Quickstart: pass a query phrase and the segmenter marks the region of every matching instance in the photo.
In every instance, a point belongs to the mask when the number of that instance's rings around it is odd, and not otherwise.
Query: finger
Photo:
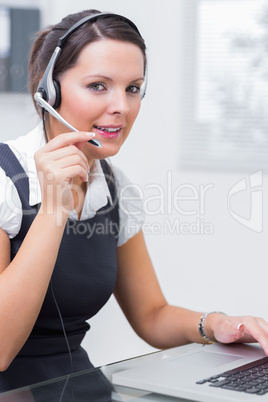
[[[245,335],[245,328],[242,322],[241,321],[238,325],[234,324],[233,337],[233,342],[236,342],[242,339]]]
[[[55,137],[45,145],[44,149],[47,153],[52,151],[72,144],[73,145],[86,142],[93,138],[95,135],[94,133],[86,132],[70,132],[68,133],[60,134]]]
[[[251,316],[243,317],[230,317],[226,316],[225,318],[216,329],[214,334],[216,338],[219,342],[225,343],[240,342],[238,343],[247,342],[259,342],[267,354],[268,350],[268,323],[264,320],[260,318],[250,317]]]
[[[88,161],[86,157],[83,152],[82,152],[74,145],[70,145],[50,152],[50,156],[53,161],[59,161],[69,157],[74,157],[74,160],[78,160],[79,157],[84,163],[88,170],[89,168]]]
[[[87,161],[85,162],[81,159],[79,155],[71,155],[60,159],[54,162],[52,168],[55,171],[61,170],[69,167],[76,166],[80,166],[84,169],[88,176],[88,174],[89,170]]]
[[[246,342],[247,343],[258,342],[261,346],[266,354],[268,355],[268,323],[261,318],[248,316],[246,317],[233,317],[229,320],[229,328],[226,327],[220,337],[219,341],[225,343],[235,342],[238,343]]]
[[[69,166],[61,170],[64,176],[66,181],[68,182],[75,177],[78,176],[80,177],[81,181],[85,181],[84,182],[88,181],[88,173],[86,169],[79,165],[75,165],[73,166]]]
[[[244,334],[253,338],[261,345],[267,356],[268,354],[268,323],[264,320],[261,318],[250,317],[246,317],[243,321],[244,330]]]

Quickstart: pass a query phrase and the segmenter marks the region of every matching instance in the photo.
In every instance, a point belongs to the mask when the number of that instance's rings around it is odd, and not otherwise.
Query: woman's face
[[[139,89],[144,79],[144,57],[139,47],[133,44],[114,40],[105,39],[89,44],[82,50],[75,66],[66,71],[60,79],[61,91],[61,104],[58,111],[69,123],[79,130],[83,131],[94,132],[96,136],[102,143],[102,149],[86,143],[82,150],[89,159],[104,158],[116,154],[127,137],[139,112],[141,101]],[[52,136],[66,132],[66,127],[52,117],[49,122]]]

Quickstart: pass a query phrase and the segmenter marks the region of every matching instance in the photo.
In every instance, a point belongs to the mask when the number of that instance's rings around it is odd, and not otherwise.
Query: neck
[[[86,182],[82,182],[79,177],[75,177],[73,180],[72,187],[72,191],[74,202],[74,208],[78,215],[79,220],[80,219],[83,206],[86,192],[87,190],[87,184]]]

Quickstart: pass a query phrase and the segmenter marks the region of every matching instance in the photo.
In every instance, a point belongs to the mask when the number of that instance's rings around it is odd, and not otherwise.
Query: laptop
[[[124,369],[112,375],[112,381],[114,385],[127,387],[172,397],[182,398],[187,400],[203,402],[230,401],[259,401],[268,401],[268,359],[258,344],[231,344],[225,345],[216,343],[209,345],[192,344],[167,350],[160,354],[159,360],[149,362],[133,368]],[[256,362],[258,367],[254,367]]]

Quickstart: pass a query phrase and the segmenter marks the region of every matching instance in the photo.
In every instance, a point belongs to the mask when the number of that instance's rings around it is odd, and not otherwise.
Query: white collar
[[[109,199],[112,204],[112,200],[110,192],[99,160],[95,160],[91,168],[89,176],[90,177],[88,185],[80,219],[83,220],[91,218],[95,215],[98,210],[106,205]],[[73,219],[77,219],[77,214],[75,210],[72,210],[69,216]]]

